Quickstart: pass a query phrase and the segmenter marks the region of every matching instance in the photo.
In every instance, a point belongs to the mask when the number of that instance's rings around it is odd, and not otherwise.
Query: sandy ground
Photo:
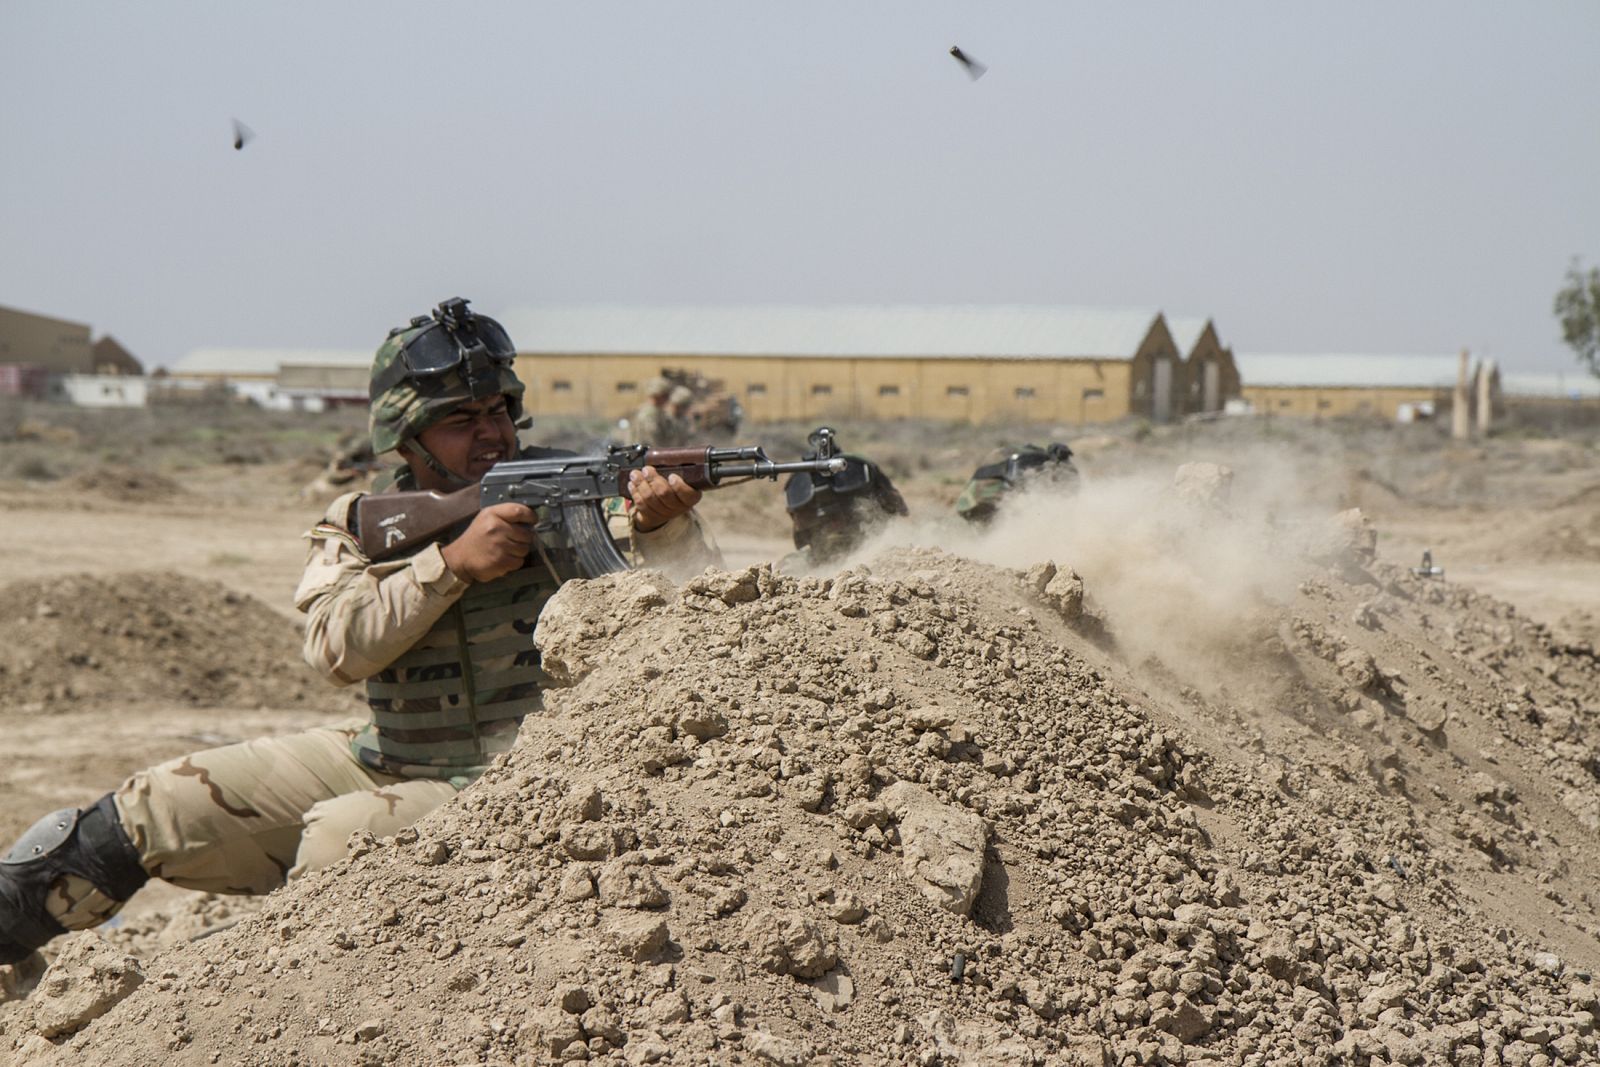
[[[1452,580],[1506,601],[1566,642],[1600,642],[1600,457],[1593,432],[1552,439],[1525,432],[1462,449],[1441,442],[1432,428],[1275,427],[1268,436],[1259,426],[1212,424],[1144,434],[1131,429],[1082,439],[1078,462],[1086,480],[1133,479],[1195,458],[1227,463],[1259,486],[1288,485],[1296,507],[1360,506],[1378,529],[1378,558],[1412,567],[1426,547]],[[269,461],[197,463],[193,451],[174,445],[178,461],[152,444],[142,455],[172,483],[108,491],[90,429],[76,425],[78,457],[46,478],[27,466],[31,449],[50,450],[51,442],[14,434],[1,445],[0,492],[0,587],[86,575],[137,582],[139,574],[160,570],[210,580],[256,600],[292,640],[295,615],[290,598],[303,560],[300,534],[319,518],[320,504],[299,498],[298,487],[316,471],[318,450],[346,426],[332,420],[313,433],[276,423],[248,426]],[[0,747],[8,772],[0,777],[0,837],[8,840],[44,811],[89,801],[138,768],[201,747],[304,727],[349,713],[351,696],[328,689],[325,696],[283,706],[268,695],[225,705],[150,700],[144,693],[76,701],[70,693],[41,705],[23,698],[0,704]],[[905,541],[958,547],[964,535],[947,510],[966,474],[1000,433],[895,427],[862,428],[851,447],[882,459],[913,506]],[[707,500],[702,511],[732,566],[779,558],[789,547],[780,495],[772,486],[733,488]],[[121,921],[181,909],[182,894],[167,889],[143,894]],[[793,427],[773,432],[775,455],[800,436]],[[6,629],[14,633],[29,605],[13,604]],[[1495,893],[1492,879],[1468,892]]]
[[[1279,429],[1271,450],[1294,452],[1306,479],[1337,488],[1332,504],[1361,506],[1379,529],[1379,556],[1411,567],[1427,547],[1452,579],[1505,599],[1573,640],[1600,641],[1600,471],[1594,434],[1554,440],[1520,436],[1460,452],[1439,441],[1430,426],[1407,436],[1365,427]],[[46,481],[0,477],[0,585],[61,575],[171,571],[221,582],[293,620],[292,594],[304,557],[300,535],[320,517],[320,502],[301,500],[298,490],[316,473],[323,451],[348,427],[349,415],[307,427],[294,422],[250,420],[242,449],[280,458],[262,464],[200,463],[191,449],[141,449],[181,490],[110,493],[77,487],[72,476]],[[264,717],[227,710],[130,703],[114,712],[100,704],[53,713],[47,726],[28,714],[0,709],[0,734],[14,771],[0,780],[0,837],[16,833],[38,812],[110,788],[131,770],[193,748],[198,734],[243,738],[262,730],[292,730],[348,710],[347,698],[331,690],[322,708],[281,708]],[[882,460],[910,501],[920,542],[938,544],[965,475],[1006,432],[993,428],[925,431],[894,424],[857,429],[847,445]],[[1141,439],[1130,433],[1073,437],[1085,479],[1118,477],[1147,466],[1167,471],[1187,459],[1214,459],[1248,468],[1260,454],[1261,432],[1254,427],[1212,424],[1175,428]],[[778,488],[759,482],[709,496],[701,509],[731,566],[779,558],[791,548]],[[107,412],[85,428],[80,413],[47,407],[21,416],[49,426],[79,418],[76,478],[121,465],[97,463],[90,434],[158,436],[169,421],[138,416],[134,428],[109,425],[121,416]],[[804,429],[783,427],[750,433],[776,455],[798,449]],[[0,447],[14,470],[28,449],[59,455],[49,441],[14,440]],[[1565,547],[1546,530],[1556,519],[1583,526],[1591,540]],[[576,428],[543,435],[574,446],[592,431]],[[1039,441],[1049,429],[1034,427],[1026,434]]]

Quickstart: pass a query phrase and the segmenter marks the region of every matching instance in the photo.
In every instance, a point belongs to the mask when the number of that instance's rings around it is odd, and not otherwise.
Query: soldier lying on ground
[[[340,859],[353,830],[389,836],[446,802],[511,745],[523,716],[539,708],[543,674],[531,638],[539,613],[558,585],[532,548],[534,512],[512,502],[485,508],[455,537],[423,543],[410,555],[373,564],[361,552],[352,520],[360,492],[339,496],[313,531],[295,604],[306,614],[306,659],[337,686],[365,681],[370,715],[338,725],[199,752],[141,772],[82,810],[66,809],[41,818],[0,861],[0,965],[18,962],[56,936],[105,921],[152,876],[192,890],[264,894],[296,876]],[[378,350],[372,369],[370,431],[376,453],[396,451],[404,461],[386,480],[397,488],[447,491],[474,484],[499,460],[561,454],[551,449],[519,449],[516,433],[524,389],[511,368],[515,350],[500,326],[455,300],[393,332]],[[693,509],[701,492],[648,467],[631,475],[633,550],[652,564],[703,547]],[[570,546],[547,534],[546,551],[562,573],[575,574]]]
[[[1014,450],[1005,450],[975,471],[956,503],[957,514],[973,524],[984,525],[992,521],[998,512],[1005,497],[1019,489],[1052,486],[1069,490],[1076,488],[1078,473],[1071,461],[1072,452],[1064,443],[1053,443],[1044,448],[1030,444]]]
[[[301,490],[301,500],[324,499],[341,491],[347,491],[382,466],[373,453],[369,434],[353,432],[342,437],[333,450],[333,454],[324,470]]]
[[[807,437],[811,448],[805,459],[822,459],[838,456],[846,461],[845,469],[835,474],[802,473],[791,476],[785,486],[786,507],[793,521],[793,538],[797,550],[779,562],[780,569],[793,574],[842,559],[865,542],[868,536],[890,518],[909,514],[903,497],[878,465],[859,455],[839,452],[833,429],[821,426]]]

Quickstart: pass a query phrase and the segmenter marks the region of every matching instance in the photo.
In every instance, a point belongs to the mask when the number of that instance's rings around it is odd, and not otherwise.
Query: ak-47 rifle
[[[372,562],[392,557],[441,534],[487,507],[502,503],[518,503],[543,511],[535,529],[537,550],[545,552],[541,537],[564,530],[585,577],[593,577],[629,568],[607,530],[602,504],[609,498],[628,496],[630,472],[652,466],[664,477],[676,474],[695,489],[711,489],[735,479],[768,478],[795,472],[837,473],[846,463],[837,457],[781,463],[771,461],[760,446],[717,448],[706,446],[652,449],[644,445],[612,446],[603,453],[506,461],[494,465],[477,484],[447,494],[433,491],[375,493],[360,497],[356,511],[357,534],[363,551]]]

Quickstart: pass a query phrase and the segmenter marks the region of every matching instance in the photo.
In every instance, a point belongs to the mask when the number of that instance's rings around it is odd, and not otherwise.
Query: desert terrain
[[[1487,440],[1452,444],[1435,425],[1309,424],[1253,419],[1090,429],[839,424],[843,444],[884,464],[912,509],[839,569],[795,576],[771,568],[791,547],[779,487],[762,482],[711,493],[701,507],[727,568],[695,577],[638,571],[564,589],[537,637],[564,682],[505,759],[450,805],[394,839],[354,841],[351,858],[259,901],[203,896],[152,883],[108,927],[55,942],[50,972],[0,973],[0,1064],[71,1064],[995,1063],[1600,1063],[1600,473],[1600,426],[1511,423]],[[291,596],[323,500],[302,493],[358,414],[293,415],[193,407],[93,413],[39,405],[0,407],[0,837],[7,843],[45,811],[90,802],[137,768],[194,750],[359,714],[358,694],[331,688],[302,664]],[[970,472],[996,444],[1067,440],[1083,477],[1075,496],[1021,499],[988,531],[965,529],[950,507]],[[808,426],[769,426],[742,433],[780,459],[799,455]],[[536,425],[523,440],[583,448],[604,426]],[[1413,574],[1426,549],[1443,576]]]

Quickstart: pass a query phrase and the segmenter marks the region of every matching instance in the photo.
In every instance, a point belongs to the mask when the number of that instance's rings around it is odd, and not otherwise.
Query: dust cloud
[[[1295,458],[1263,447],[1239,451],[1226,467],[1210,463],[1163,465],[1080,479],[1076,491],[1047,486],[1015,493],[989,528],[974,528],[955,517],[888,523],[844,564],[854,565],[901,546],[935,547],[987,564],[1021,570],[1045,560],[1075,570],[1084,581],[1087,608],[1100,618],[1130,662],[1157,661],[1194,687],[1210,691],[1238,672],[1240,660],[1271,635],[1277,615],[1308,571],[1308,553],[1316,553],[1333,536],[1338,490]]]

